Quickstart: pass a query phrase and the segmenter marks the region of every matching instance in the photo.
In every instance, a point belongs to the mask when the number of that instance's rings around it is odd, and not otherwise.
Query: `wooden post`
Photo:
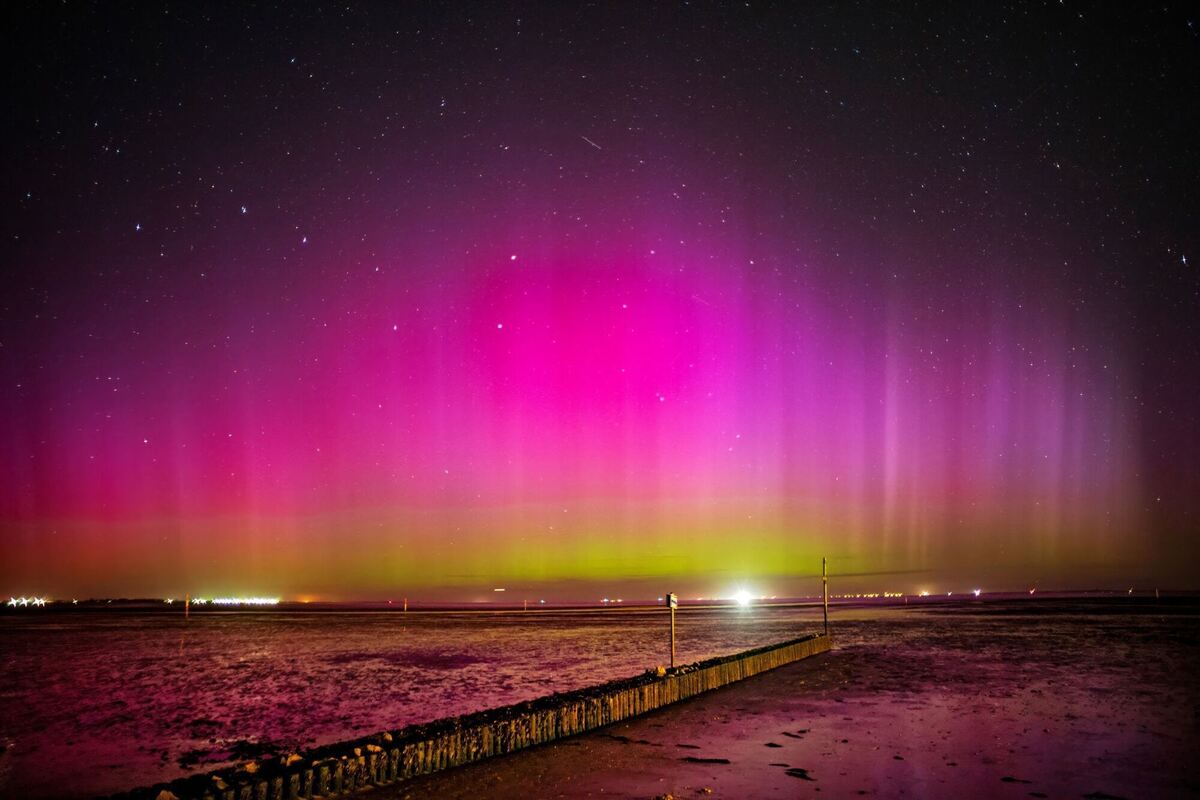
[[[670,610],[671,626],[671,652],[670,665],[672,669],[675,667],[676,645],[675,644],[675,608],[673,605]]]
[[[403,600],[403,610],[406,614],[407,611],[408,605],[408,599],[406,596]]]
[[[190,594],[185,594],[185,619],[189,619],[190,609]]]
[[[675,643],[675,612],[678,602],[677,594],[669,593],[666,596],[666,602],[670,611],[670,667],[674,670],[675,662],[675,654],[676,650]]]
[[[822,562],[823,605],[824,627],[825,636],[829,634],[828,609],[828,589],[827,566],[827,559],[823,555]]]

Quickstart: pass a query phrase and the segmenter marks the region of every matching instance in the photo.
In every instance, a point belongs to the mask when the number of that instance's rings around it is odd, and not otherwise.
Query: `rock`
[[[293,753],[286,756],[283,760],[283,766],[286,767],[303,760],[302,756],[296,753]]]
[[[154,800],[179,800],[179,798],[173,793],[165,789],[160,791]]]

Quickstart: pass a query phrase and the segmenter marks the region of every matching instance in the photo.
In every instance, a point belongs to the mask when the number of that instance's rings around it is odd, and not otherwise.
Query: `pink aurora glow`
[[[398,585],[473,584],[523,579],[545,584],[606,578],[595,553],[612,550],[614,578],[674,573],[680,550],[707,542],[713,557],[687,564],[702,575],[724,572],[714,541],[732,543],[737,571],[749,575],[807,574],[802,553],[833,550],[847,571],[925,569],[932,548],[984,578],[1013,580],[998,553],[1014,547],[1016,568],[1054,573],[1055,559],[1113,543],[1114,527],[1129,522],[1131,445],[1119,433],[1126,408],[1093,388],[1114,365],[1088,353],[1086,332],[1066,325],[1031,330],[1020,322],[1019,303],[998,292],[963,301],[913,298],[885,281],[865,292],[814,264],[788,278],[771,252],[715,256],[717,247],[647,236],[585,246],[468,252],[459,280],[403,280],[369,263],[325,286],[305,286],[289,309],[240,309],[212,336],[189,339],[190,320],[147,314],[131,354],[90,352],[100,365],[24,397],[35,426],[7,424],[6,437],[24,444],[5,460],[1,498],[11,527],[53,549],[53,560],[9,544],[22,569],[66,586],[98,571],[132,580],[131,571],[165,559],[184,578],[156,578],[154,588],[263,584],[286,593],[356,584],[372,596]],[[460,580],[448,541],[502,555],[535,532],[546,566],[531,573],[500,560]],[[293,579],[268,566],[279,547],[362,553],[341,559],[333,576],[292,562]],[[404,553],[390,576],[372,572],[373,557]],[[655,543],[648,558],[633,558],[638,537]]]

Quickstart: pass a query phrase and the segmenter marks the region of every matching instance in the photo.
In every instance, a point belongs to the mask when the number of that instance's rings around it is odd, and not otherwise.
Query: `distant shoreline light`
[[[43,607],[47,604],[47,599],[42,597],[11,597],[7,604],[10,607],[26,607],[30,606],[39,607]]]
[[[276,597],[218,597],[210,599],[197,598],[190,601],[194,604],[207,604],[224,606],[245,605],[261,606],[276,605],[280,603],[280,598]]]

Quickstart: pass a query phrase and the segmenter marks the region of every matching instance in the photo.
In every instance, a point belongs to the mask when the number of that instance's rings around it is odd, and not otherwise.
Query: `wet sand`
[[[665,620],[662,611],[466,613],[287,612],[198,612],[185,622],[181,613],[33,613],[0,615],[0,798],[80,800],[422,722],[500,706],[641,673],[663,660]],[[680,628],[679,657],[689,662],[772,643],[813,630],[820,612],[811,608],[688,609],[687,626]]]
[[[1200,658],[1197,618],[1191,611],[1084,607],[1031,612],[1019,606],[982,611],[949,610],[879,619],[846,627],[846,640],[833,652],[594,733],[371,793],[386,798],[671,797],[979,797],[1170,798],[1199,796]]]

